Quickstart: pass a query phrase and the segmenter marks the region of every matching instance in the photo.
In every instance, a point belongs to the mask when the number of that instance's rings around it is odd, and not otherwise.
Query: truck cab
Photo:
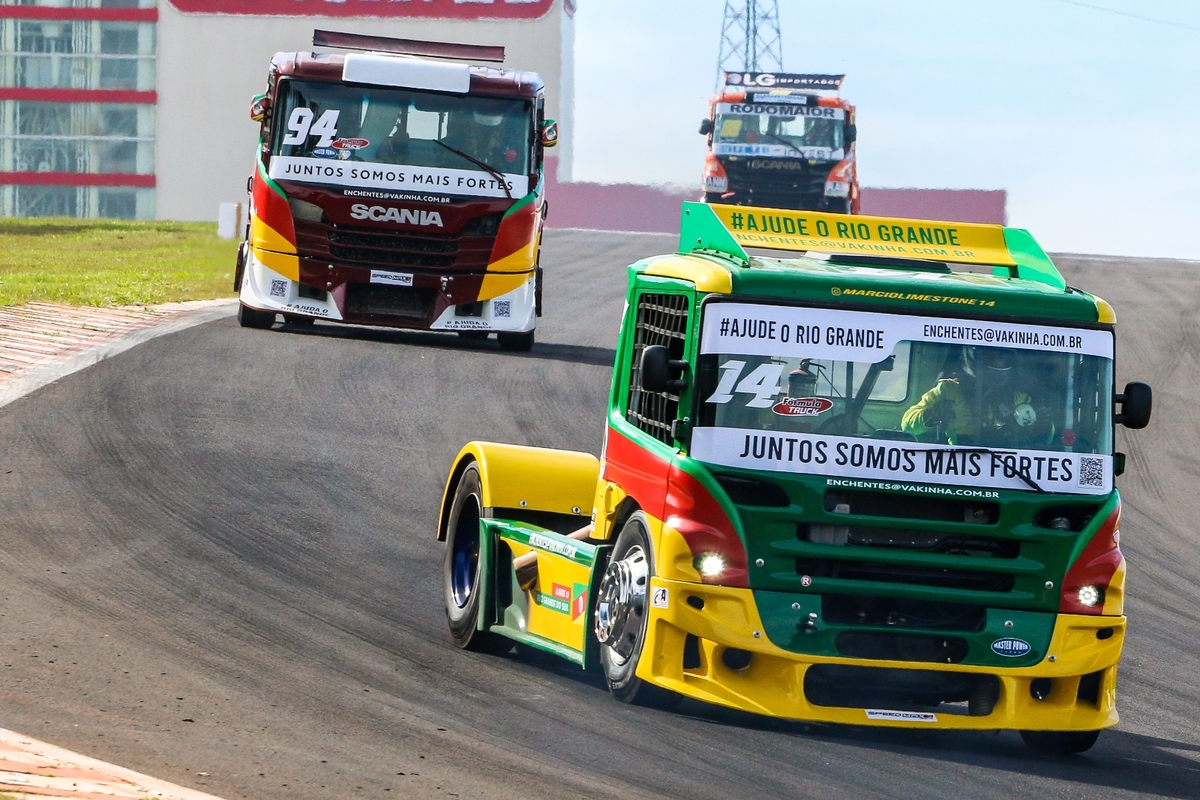
[[[725,89],[710,101],[709,116],[701,122],[700,132],[708,142],[703,179],[704,202],[858,214],[860,201],[855,158],[856,125],[855,107],[836,95],[844,76],[761,73],[727,73]]]
[[[527,350],[533,345],[541,295],[540,241],[544,215],[543,150],[557,141],[556,125],[544,117],[544,86],[537,74],[469,63],[503,60],[503,48],[409,41],[316,30],[313,44],[353,51],[348,53],[277,53],[271,62],[266,92],[253,100],[250,116],[260,124],[260,145],[248,183],[250,224],[239,254],[235,281],[243,327],[270,327],[281,313],[287,323],[306,324],[315,320],[452,332],[480,339],[496,333],[502,349]]]

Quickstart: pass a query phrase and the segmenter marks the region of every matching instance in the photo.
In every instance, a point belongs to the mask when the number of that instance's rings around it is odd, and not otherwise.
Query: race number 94
[[[337,134],[337,123],[340,111],[333,109],[326,110],[314,123],[312,110],[306,107],[297,107],[292,112],[287,123],[288,132],[281,142],[285,145],[304,145],[309,136],[316,136],[320,137],[315,147],[329,147],[332,143]]]

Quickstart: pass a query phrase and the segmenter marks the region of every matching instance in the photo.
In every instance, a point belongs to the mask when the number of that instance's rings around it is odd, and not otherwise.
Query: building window
[[[0,17],[0,174],[0,216],[52,216],[154,218],[156,46],[155,13],[110,14],[96,9],[154,9],[157,0],[0,0],[7,7],[56,6],[66,19]]]

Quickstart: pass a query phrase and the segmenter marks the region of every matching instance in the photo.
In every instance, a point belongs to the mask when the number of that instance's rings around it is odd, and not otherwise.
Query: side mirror
[[[253,121],[261,123],[265,118],[269,112],[271,103],[266,94],[257,94],[252,100],[250,106],[250,117]]]
[[[688,386],[687,381],[679,377],[687,370],[687,361],[670,359],[667,347],[660,345],[652,345],[644,348],[640,363],[640,381],[642,389],[649,392],[664,392],[679,393]]]
[[[548,148],[556,146],[559,136],[557,121],[548,119],[543,122],[540,135],[542,146]]]
[[[856,126],[855,124],[847,124],[845,130],[845,141],[847,145],[854,143],[857,137]]]
[[[1120,407],[1120,411],[1116,414],[1114,421],[1131,429],[1141,429],[1146,427],[1151,417],[1152,405],[1152,391],[1149,385],[1139,382],[1128,382],[1125,387],[1123,393],[1115,395],[1115,401]]]
[[[709,135],[714,131],[715,127],[714,120],[707,118],[702,121],[698,132],[702,135]]]

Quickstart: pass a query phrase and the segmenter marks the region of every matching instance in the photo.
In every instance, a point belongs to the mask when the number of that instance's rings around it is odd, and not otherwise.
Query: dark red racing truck
[[[454,332],[479,339],[495,332],[503,349],[527,350],[533,345],[541,293],[540,243],[544,215],[543,150],[557,142],[557,125],[544,117],[544,84],[537,74],[469,63],[503,61],[503,48],[413,41],[317,30],[312,44],[355,51],[348,53],[277,53],[271,62],[266,93],[254,98],[250,116],[261,124],[260,145],[250,182],[249,229],[238,255],[235,289],[240,293],[239,321],[243,327],[269,328],[281,313],[285,322],[303,324],[317,320]]]
[[[856,132],[855,107],[836,95],[845,75],[737,72],[726,72],[724,90],[711,99],[709,116],[701,122],[700,133],[707,136],[708,148],[703,178],[704,202],[841,213],[859,214],[859,194],[855,150]]]

